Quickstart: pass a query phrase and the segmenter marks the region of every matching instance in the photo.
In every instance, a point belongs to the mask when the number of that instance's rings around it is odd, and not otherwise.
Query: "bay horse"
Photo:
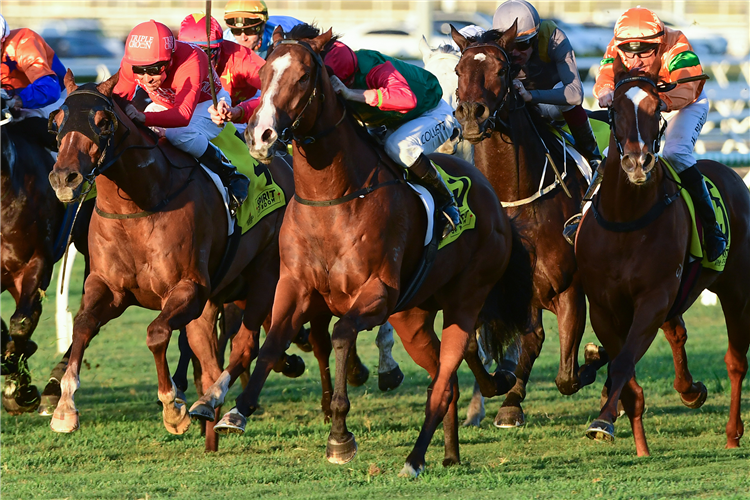
[[[610,109],[612,130],[602,185],[579,229],[576,250],[584,289],[589,300],[592,327],[611,358],[608,382],[608,398],[599,415],[589,426],[585,435],[596,440],[613,441],[617,400],[621,400],[630,420],[638,456],[649,456],[642,417],[645,405],[643,393],[635,378],[635,366],[650,346],[661,326],[672,347],[677,371],[674,385],[686,406],[699,407],[706,398],[705,385],[694,382],[688,370],[684,346],[688,336],[681,315],[707,287],[720,298],[727,326],[728,346],[725,360],[731,384],[731,400],[726,431],[728,448],[738,447],[743,430],[740,407],[742,382],[748,370],[747,352],[750,339],[750,194],[737,173],[716,161],[699,160],[696,166],[722,194],[724,209],[730,222],[731,242],[723,272],[697,267],[699,273],[689,293],[680,298],[682,281],[692,274],[689,247],[691,221],[687,206],[679,200],[682,188],[667,171],[657,152],[660,139],[659,92],[670,89],[658,85],[658,67],[651,73],[625,71],[619,57],[613,64],[616,84],[613,102]]]
[[[493,329],[497,343],[504,342],[528,321],[531,284],[528,259],[513,227],[485,178],[468,164],[456,158],[437,154],[430,157],[450,173],[472,182],[467,201],[477,211],[476,226],[437,252],[434,265],[420,288],[407,303],[399,303],[422,258],[428,221],[421,201],[403,181],[403,169],[395,165],[356,123],[334,91],[319,54],[332,39],[331,30],[319,36],[317,28],[306,26],[285,36],[278,27],[273,36],[274,45],[260,74],[262,83],[261,103],[248,124],[246,137],[252,156],[267,162],[280,142],[292,140],[296,192],[287,209],[280,234],[281,274],[275,297],[271,326],[248,385],[218,425],[230,432],[243,432],[247,417],[257,409],[261,389],[275,361],[305,321],[318,314],[333,314],[340,318],[333,327],[332,340],[336,362],[335,386],[331,405],[333,417],[325,455],[331,463],[343,464],[355,458],[357,442],[345,423],[350,407],[346,383],[346,364],[358,333],[390,321],[411,357],[434,379],[429,388],[424,425],[400,475],[417,476],[425,467],[425,453],[438,424],[443,420],[445,440],[444,466],[459,463],[457,405],[459,393],[456,372],[480,318],[496,323]],[[438,340],[433,325],[437,312],[443,310],[442,340]]]
[[[64,360],[54,368],[42,395],[31,381],[31,375],[28,368],[28,359],[38,348],[31,338],[38,324],[42,310],[42,301],[51,280],[53,267],[66,248],[68,233],[72,231],[72,240],[84,256],[88,268],[87,230],[93,207],[93,201],[85,202],[73,227],[74,206],[67,212],[65,205],[58,200],[46,179],[54,163],[53,157],[45,148],[45,140],[29,132],[39,127],[29,127],[29,121],[45,119],[38,117],[30,117],[17,122],[10,115],[2,121],[2,172],[1,176],[2,194],[2,236],[0,240],[0,261],[1,289],[10,293],[17,306],[11,317],[9,329],[2,320],[2,341],[3,373],[6,377],[2,397],[3,407],[12,415],[33,411],[41,404],[59,394],[59,381]]]
[[[533,242],[532,256],[534,273],[533,322],[527,334],[521,337],[520,355],[515,361],[516,384],[506,397],[495,419],[495,426],[506,428],[524,425],[525,419],[521,404],[526,395],[526,387],[534,361],[539,356],[545,336],[542,320],[542,309],[549,310],[557,316],[560,345],[560,366],[555,382],[561,394],[571,395],[595,380],[596,370],[606,362],[606,353],[597,351],[583,367],[578,365],[578,353],[586,322],[586,304],[573,249],[562,236],[563,225],[568,218],[579,212],[586,182],[574,164],[568,173],[557,175],[550,164],[553,155],[564,162],[558,141],[518,95],[511,81],[520,68],[513,67],[508,56],[515,43],[516,29],[515,23],[506,33],[489,30],[476,38],[466,38],[452,27],[452,37],[462,52],[456,71],[458,78],[456,116],[463,128],[463,137],[474,145],[474,161],[476,166],[488,179],[509,216],[516,220],[524,240]]]
[[[219,305],[240,300],[245,309],[242,328],[235,338],[231,356],[235,369],[223,375],[222,384],[230,385],[256,354],[259,327],[270,311],[278,275],[278,234],[284,210],[273,211],[240,237],[235,254],[219,282],[215,277],[229,244],[226,210],[219,192],[194,159],[140,132],[122,110],[126,102],[111,96],[120,73],[100,84],[77,85],[69,69],[64,80],[68,93],[63,109],[50,119],[50,125],[57,135],[59,153],[49,180],[59,200],[71,203],[82,196],[84,180],[97,186],[96,211],[89,228],[90,274],[86,279],[82,309],[75,318],[70,361],[62,381],[62,394],[50,424],[53,431],[68,433],[78,429],[79,419],[73,398],[78,387],[81,362],[85,348],[101,327],[134,305],[161,311],[147,329],[147,344],[154,356],[158,379],[158,396],[163,405],[163,423],[169,432],[182,435],[192,422],[184,401],[178,399],[167,365],[166,352],[172,331],[185,327],[191,347],[201,364],[204,392],[223,374],[217,360],[217,339],[213,332]],[[268,168],[288,198],[293,191],[291,169],[282,161],[273,161]],[[218,439],[210,422],[206,428],[206,451],[217,451]],[[217,417],[221,401],[211,416],[199,416],[211,422]]]

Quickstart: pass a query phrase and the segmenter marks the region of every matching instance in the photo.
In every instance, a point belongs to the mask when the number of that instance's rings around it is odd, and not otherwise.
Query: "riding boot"
[[[246,176],[238,172],[237,170],[222,153],[219,148],[209,142],[206,151],[197,159],[204,165],[218,175],[224,185],[228,189],[230,201],[230,211],[234,217],[239,208],[248,196],[249,180]]]
[[[716,260],[723,254],[726,249],[728,242],[717,221],[713,206],[711,202],[710,195],[704,179],[697,167],[694,165],[680,173],[680,178],[683,186],[691,196],[693,200],[696,213],[700,220],[703,226],[704,238],[704,245],[708,260],[712,262]]]
[[[410,168],[411,172],[418,178],[418,183],[428,189],[434,198],[435,202],[439,209],[444,215],[448,222],[444,229],[442,238],[447,237],[460,223],[460,214],[453,194],[445,183],[432,162],[422,153],[417,160]]]

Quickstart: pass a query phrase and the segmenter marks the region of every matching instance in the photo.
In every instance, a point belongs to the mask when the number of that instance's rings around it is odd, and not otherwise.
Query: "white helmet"
[[[4,41],[9,35],[10,33],[10,29],[7,22],[4,17],[0,13],[0,23],[1,39],[0,41]]]
[[[511,28],[514,22],[517,20],[517,35],[516,40],[522,42],[530,39],[538,33],[540,25],[540,18],[538,12],[531,4],[524,0],[508,0],[498,7],[493,17],[493,29],[504,32]]]

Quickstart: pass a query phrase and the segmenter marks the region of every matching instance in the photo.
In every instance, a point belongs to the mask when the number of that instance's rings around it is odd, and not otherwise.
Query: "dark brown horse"
[[[546,309],[557,315],[561,351],[559,371],[555,381],[560,392],[569,396],[595,380],[596,369],[606,362],[606,358],[599,358],[598,364],[578,366],[578,353],[585,326],[586,305],[573,249],[562,236],[563,225],[568,218],[579,212],[581,200],[586,184],[572,160],[570,168],[563,169],[563,160],[558,141],[524,103],[510,83],[514,72],[507,54],[515,44],[516,25],[503,34],[492,29],[478,38],[466,38],[452,28],[453,38],[463,52],[456,69],[458,76],[458,106],[455,114],[463,128],[463,138],[475,144],[474,163],[488,179],[509,216],[516,220],[525,240],[533,243],[532,256],[534,267],[533,323],[528,334],[521,338],[521,351],[515,370],[517,382],[504,401],[495,419],[495,426],[510,427],[522,425],[525,419],[521,406],[526,394],[526,387],[533,364],[540,353],[545,336],[542,320],[542,310]],[[555,156],[562,172],[558,178],[550,162]]]
[[[408,353],[434,379],[429,387],[424,425],[401,474],[416,475],[425,467],[425,451],[441,419],[445,427],[445,466],[459,462],[457,401],[459,394],[456,374],[481,314],[508,327],[493,329],[499,341],[528,320],[528,304],[531,295],[528,259],[487,180],[464,161],[440,154],[432,157],[448,172],[471,180],[468,203],[477,212],[476,226],[437,252],[434,266],[415,295],[406,304],[398,304],[424,253],[427,219],[423,206],[410,187],[404,184],[401,171],[355,122],[333,90],[319,54],[332,37],[331,31],[317,37],[317,28],[309,32],[292,32],[299,40],[283,40],[280,28],[274,34],[275,46],[261,72],[262,87],[261,104],[248,125],[246,136],[252,155],[268,162],[281,137],[294,140],[295,199],[289,203],[280,235],[281,275],[276,291],[271,327],[246,390],[218,425],[235,432],[243,432],[247,417],[257,409],[259,394],[273,364],[303,323],[320,314],[332,313],[340,318],[333,328],[332,340],[336,361],[335,387],[331,405],[333,418],[326,454],[332,463],[346,463],[355,457],[357,445],[345,422],[350,406],[346,384],[346,365],[358,333],[389,321],[399,334]],[[439,341],[432,326],[438,311],[443,310],[444,328]]]
[[[40,394],[31,381],[27,360],[36,349],[36,345],[31,339],[42,312],[42,298],[49,285],[55,261],[60,258],[65,248],[73,220],[74,206],[66,213],[66,206],[58,200],[46,179],[55,161],[43,145],[44,138],[38,138],[30,131],[39,129],[30,125],[29,121],[45,119],[34,117],[19,122],[9,121],[2,125],[2,236],[0,243],[2,290],[10,293],[16,303],[16,308],[10,319],[10,329],[2,322],[2,341],[3,373],[6,377],[2,398],[3,407],[11,414],[34,411],[40,403]],[[86,259],[87,253],[87,229],[93,208],[93,202],[86,202],[82,208],[73,231],[73,240]],[[61,375],[59,367],[54,370],[42,398],[53,396]]]
[[[49,179],[60,201],[71,202],[81,197],[84,180],[97,183],[97,208],[89,229],[91,272],[85,283],[85,295],[82,309],[75,319],[70,362],[62,382],[62,395],[50,426],[59,433],[76,431],[80,421],[72,398],[79,385],[79,375],[84,349],[101,327],[133,305],[161,311],[148,328],[147,345],[154,355],[158,378],[158,396],[163,405],[164,426],[174,434],[185,433],[191,421],[184,401],[178,400],[165,357],[172,331],[186,326],[190,346],[201,364],[203,390],[208,389],[222,374],[217,358],[217,340],[213,332],[219,305],[239,299],[245,309],[242,328],[235,339],[232,355],[234,369],[220,381],[229,385],[247,367],[256,352],[260,325],[269,313],[278,276],[278,234],[284,211],[271,212],[240,238],[235,255],[221,280],[215,278],[228,244],[226,212],[220,194],[194,160],[163,143],[157,144],[138,130],[111,95],[118,75],[98,85],[77,86],[70,70],[65,79],[68,95],[64,107],[51,121],[57,132],[60,153]],[[289,198],[293,189],[291,171],[283,161],[270,163],[271,173]],[[218,441],[211,424],[206,431],[206,450],[217,450]],[[203,417],[212,421],[217,415],[213,413]]]
[[[686,406],[697,407],[705,400],[705,386],[694,382],[687,368],[684,346],[687,336],[681,315],[696,299],[705,287],[719,295],[726,322],[729,344],[725,359],[731,384],[731,401],[726,431],[728,448],[738,447],[743,431],[740,408],[742,382],[748,369],[747,352],[750,341],[750,198],[747,188],[735,172],[721,164],[710,161],[698,161],[698,168],[721,193],[730,224],[731,244],[723,273],[702,268],[689,294],[678,301],[682,282],[689,276],[692,263],[689,256],[690,216],[687,207],[679,198],[682,189],[667,172],[657,153],[660,133],[658,70],[653,74],[626,73],[620,60],[614,62],[616,87],[611,110],[613,129],[602,185],[578,232],[577,251],[583,284],[590,303],[591,322],[596,334],[611,357],[607,400],[599,416],[588,428],[587,435],[593,439],[613,440],[617,400],[621,400],[630,420],[638,456],[649,455],[642,419],[645,403],[642,389],[635,380],[635,367],[662,327],[673,349],[677,374],[674,385]]]

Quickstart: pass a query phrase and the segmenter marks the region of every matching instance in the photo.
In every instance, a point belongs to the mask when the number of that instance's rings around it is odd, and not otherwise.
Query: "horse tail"
[[[506,270],[501,278],[490,291],[480,314],[480,320],[490,334],[485,337],[490,345],[486,346],[494,359],[500,359],[500,353],[522,333],[527,331],[531,324],[531,304],[533,296],[533,272],[534,264],[532,260],[535,252],[530,251],[531,242],[521,236],[515,219],[511,219],[512,245],[510,257]]]

